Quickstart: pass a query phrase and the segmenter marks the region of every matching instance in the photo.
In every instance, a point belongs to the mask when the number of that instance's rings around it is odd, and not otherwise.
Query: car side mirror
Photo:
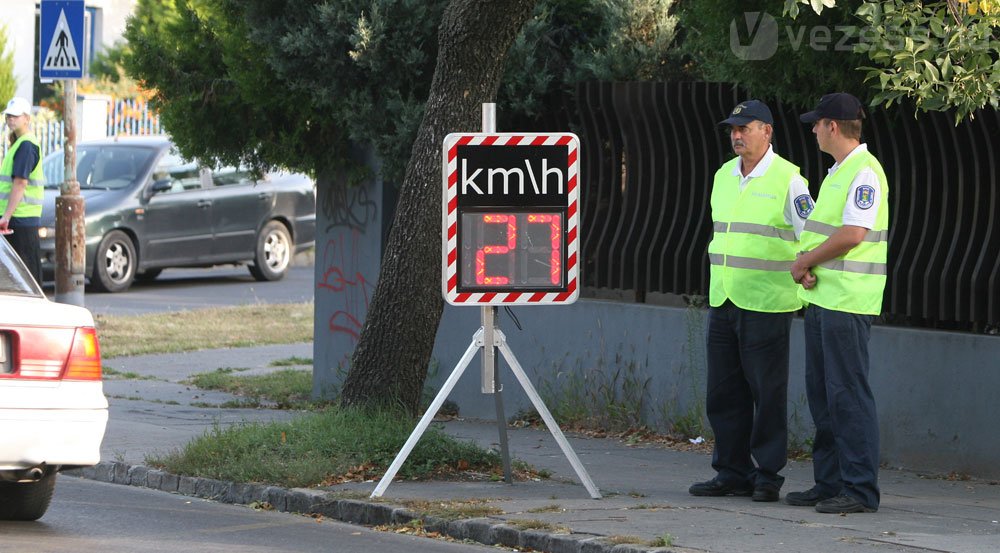
[[[154,181],[151,187],[152,194],[155,194],[170,191],[173,186],[173,179],[167,178]]]

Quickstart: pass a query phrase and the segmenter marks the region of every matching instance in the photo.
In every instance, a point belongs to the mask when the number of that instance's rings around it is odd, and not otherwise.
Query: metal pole
[[[483,394],[494,394],[504,479],[509,484],[513,483],[509,450],[507,429],[502,397],[502,387],[499,381],[499,374],[497,370],[496,340],[497,322],[497,308],[492,306],[486,306],[481,308],[481,315],[484,333],[484,344],[483,348],[481,384]],[[483,133],[496,133],[496,103],[482,103],[482,123],[481,127]]]
[[[68,79],[64,81],[64,118],[65,138],[64,149],[65,177],[60,189],[60,196],[56,198],[55,256],[55,301],[80,306],[84,306],[85,236],[84,201],[76,175],[76,81]]]

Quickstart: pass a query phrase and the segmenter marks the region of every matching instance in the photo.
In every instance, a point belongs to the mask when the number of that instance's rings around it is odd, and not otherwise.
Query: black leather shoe
[[[816,511],[822,513],[839,514],[869,512],[874,512],[878,509],[868,507],[856,498],[842,494],[835,497],[823,500],[817,503],[815,507]]]
[[[779,500],[779,489],[773,485],[767,484],[763,484],[755,487],[752,496],[752,501],[759,502],[775,502]]]
[[[753,493],[753,489],[745,485],[741,486],[727,484],[716,479],[693,484],[689,489],[690,494],[696,496],[710,496],[714,497],[723,496],[751,496]]]
[[[785,503],[789,505],[798,506],[814,506],[821,501],[829,498],[832,496],[825,496],[820,494],[815,487],[808,490],[800,492],[791,492],[785,495]]]

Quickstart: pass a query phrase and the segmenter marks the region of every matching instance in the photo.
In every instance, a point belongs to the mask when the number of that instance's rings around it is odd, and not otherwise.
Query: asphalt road
[[[84,296],[85,306],[96,314],[108,314],[121,315],[195,309],[216,306],[224,306],[266,303],[294,303],[312,301],[314,291],[313,265],[294,265],[284,279],[272,282],[257,282],[244,266],[222,266],[204,269],[166,269],[156,280],[149,282],[136,282],[128,291],[112,294],[87,292]],[[50,298],[54,297],[54,285],[50,282],[43,288]]]
[[[312,552],[355,553],[383,553],[387,551],[404,551],[408,553],[441,553],[498,551],[491,547],[377,531],[360,526],[271,511],[256,511],[248,507],[220,503],[141,488],[102,483],[70,476],[59,476],[51,508],[43,518],[35,522],[0,522],[0,551],[24,553],[144,553],[175,552],[300,553]]]

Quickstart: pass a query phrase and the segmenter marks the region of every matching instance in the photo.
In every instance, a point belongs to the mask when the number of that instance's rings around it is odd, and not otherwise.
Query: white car
[[[0,238],[0,429],[0,520],[36,520],[46,512],[54,490],[57,471],[97,464],[108,418],[108,403],[103,391],[99,345],[92,314],[85,308],[55,303],[48,300],[5,239]]]

